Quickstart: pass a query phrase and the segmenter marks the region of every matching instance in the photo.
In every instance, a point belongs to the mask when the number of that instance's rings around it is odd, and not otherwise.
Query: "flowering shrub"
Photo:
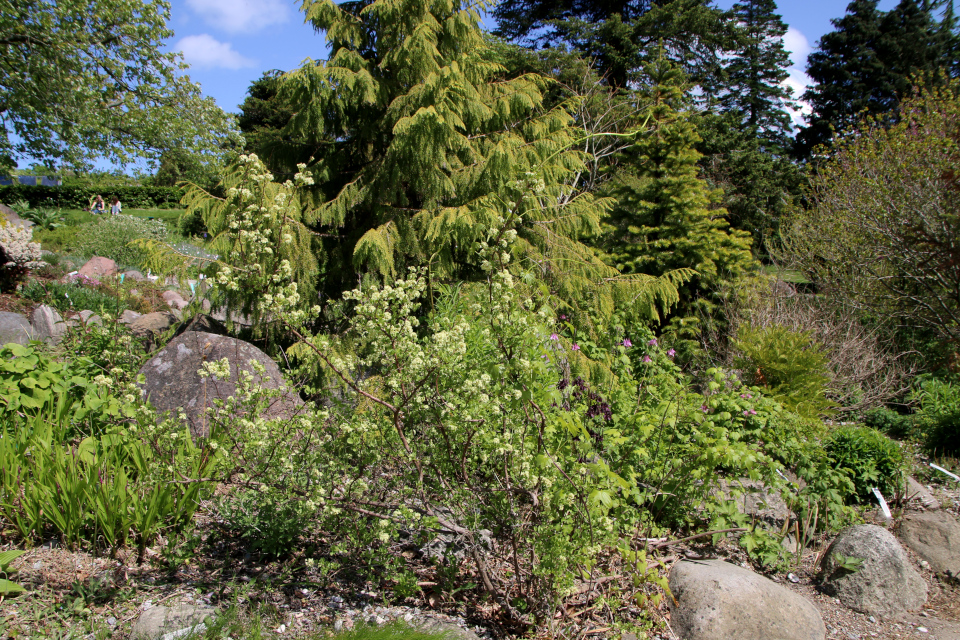
[[[31,241],[32,235],[31,230],[23,226],[15,226],[2,219],[0,223],[0,292],[8,293],[14,290],[19,282],[24,278],[29,268],[37,265],[42,256],[40,244]]]

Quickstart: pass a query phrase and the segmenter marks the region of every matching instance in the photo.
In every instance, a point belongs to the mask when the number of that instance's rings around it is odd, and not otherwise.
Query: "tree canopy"
[[[927,87],[933,87],[955,69],[957,64],[957,38],[954,16],[949,5],[938,23],[935,13],[939,3],[916,0],[902,0],[889,12],[878,11],[877,0],[855,0],[849,4],[845,17],[832,20],[835,30],[823,36],[816,51],[809,56],[807,73],[815,82],[802,97],[812,105],[810,124],[797,135],[797,152],[802,157],[808,156],[816,145],[828,142],[835,132],[841,132],[854,128],[864,115],[892,117],[901,98],[908,96],[917,81]]]
[[[170,4],[165,0],[0,0],[0,164],[13,167],[19,157],[83,168],[96,158],[104,158],[123,165],[138,157],[156,161],[166,150],[177,149],[204,156],[220,154],[224,137],[233,132],[230,118],[182,73],[183,66],[177,54],[163,51],[164,41],[173,34],[167,26]]]

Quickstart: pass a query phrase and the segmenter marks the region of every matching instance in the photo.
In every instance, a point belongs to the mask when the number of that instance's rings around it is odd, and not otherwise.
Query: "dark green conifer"
[[[845,17],[832,21],[836,29],[822,37],[817,51],[809,56],[807,73],[816,83],[802,97],[814,108],[810,124],[798,134],[796,152],[802,157],[808,156],[816,145],[827,143],[833,135],[851,129],[865,114],[894,120],[899,101],[910,94],[916,82],[933,87],[955,70],[957,46],[952,7],[948,5],[944,14],[945,22],[938,24],[935,13],[940,4],[926,0],[902,0],[889,12],[877,11],[877,0],[855,0],[848,5]]]

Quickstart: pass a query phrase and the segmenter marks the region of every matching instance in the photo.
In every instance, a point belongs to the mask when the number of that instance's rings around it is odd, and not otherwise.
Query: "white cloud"
[[[202,17],[212,26],[230,33],[252,32],[271,25],[285,22],[290,17],[290,6],[283,0],[187,0],[187,4],[191,9]]]
[[[790,75],[780,85],[788,87],[792,90],[792,97],[797,108],[788,108],[787,110],[795,127],[799,127],[806,126],[808,123],[806,118],[813,112],[809,103],[799,100],[800,97],[812,83],[812,79],[803,72],[793,66],[788,70]]]
[[[192,67],[202,69],[222,68],[234,70],[242,68],[255,66],[256,62],[243,56],[233,48],[230,43],[221,42],[207,34],[199,34],[185,37],[179,40],[174,48],[182,53],[186,62]]]
[[[808,55],[812,49],[810,44],[805,35],[796,28],[791,26],[783,37],[784,48],[791,53],[791,62],[793,66],[802,68],[806,66],[806,60]]]

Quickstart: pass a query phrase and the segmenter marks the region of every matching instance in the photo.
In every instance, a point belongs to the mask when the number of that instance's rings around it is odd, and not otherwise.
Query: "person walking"
[[[112,202],[110,210],[112,215],[116,215],[122,213],[122,206],[118,197],[114,195]]]

